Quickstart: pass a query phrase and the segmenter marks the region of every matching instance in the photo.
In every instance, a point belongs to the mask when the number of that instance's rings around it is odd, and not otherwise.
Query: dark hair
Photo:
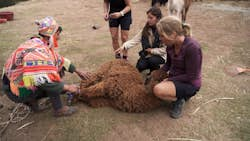
[[[146,13],[146,14],[150,14],[149,13],[153,15],[154,16],[159,20],[162,18],[162,13],[160,9],[160,8],[153,6],[155,7],[151,7]],[[149,35],[149,31],[148,30],[150,27],[148,23],[146,23],[144,27],[142,32],[142,36],[148,36]]]
[[[61,33],[63,30],[61,26],[59,26],[57,30],[57,32]]]
[[[57,32],[61,33],[63,30],[61,26],[59,26],[56,32]],[[43,35],[39,33],[40,36],[43,37],[49,37],[44,35]]]

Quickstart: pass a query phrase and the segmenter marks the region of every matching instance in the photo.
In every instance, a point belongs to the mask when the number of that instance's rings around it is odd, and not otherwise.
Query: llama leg
[[[177,11],[176,9],[176,15],[181,21],[182,19],[182,10],[178,9]]]
[[[100,107],[111,106],[110,100],[109,99],[101,98],[92,98],[94,99],[90,99],[88,103],[91,107],[97,108]]]
[[[185,10],[183,9],[181,13],[181,18],[183,23],[185,23]]]
[[[86,79],[81,81],[81,86],[80,84],[81,88],[85,88],[95,84],[95,83],[99,82],[102,78],[96,74],[92,74],[94,75],[91,75],[89,79]]]
[[[160,69],[153,71],[150,76],[151,78],[152,79],[159,82],[162,81],[168,77],[168,73],[167,72]]]
[[[169,1],[167,6],[168,12],[169,17],[171,14],[172,16],[171,10],[171,6],[170,8],[171,4],[170,6],[170,1]]]
[[[104,82],[102,82],[104,81],[100,82],[94,85],[87,88],[81,88],[79,96],[81,96],[85,97],[89,99],[89,98],[100,97],[104,96],[105,95],[104,88]]]
[[[189,5],[187,5],[185,9],[184,22],[186,22],[186,19],[187,13],[189,9],[190,3],[191,5],[191,0],[189,4]]]

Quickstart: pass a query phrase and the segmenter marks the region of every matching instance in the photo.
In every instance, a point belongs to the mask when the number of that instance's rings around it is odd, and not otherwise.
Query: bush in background
[[[14,5],[19,2],[24,1],[28,1],[26,0],[0,0],[0,8],[1,8]]]

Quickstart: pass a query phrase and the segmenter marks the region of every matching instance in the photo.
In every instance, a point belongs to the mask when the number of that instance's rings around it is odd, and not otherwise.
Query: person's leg
[[[119,28],[118,30],[119,24],[119,20],[117,19],[109,19],[109,27],[111,35],[112,41],[113,50],[115,50],[119,48],[119,40],[118,42],[119,36],[118,32]],[[119,59],[121,58],[120,54],[115,54],[115,58]]]
[[[170,113],[170,115],[171,117],[176,119],[180,117],[181,115],[183,105],[184,107],[185,101],[183,98],[177,98],[177,91],[176,84],[174,82],[170,81],[163,81],[155,86],[153,90],[155,95],[160,98],[160,99],[173,101],[172,103],[172,107]]]
[[[4,93],[8,93],[10,90],[10,82],[6,75],[4,73],[2,80],[2,85],[1,89],[2,89]]]
[[[9,99],[16,103],[22,103],[30,107],[32,111],[36,112],[40,111],[39,110],[38,102],[36,98],[36,94],[34,93],[31,94],[26,96],[27,97],[23,97],[17,96],[9,90],[10,91],[5,91],[6,94]]]
[[[153,56],[148,58],[148,62],[150,71],[151,72],[160,68],[160,64],[164,64],[165,62],[165,61],[161,56],[155,55]]]
[[[63,106],[60,98],[60,94],[62,93],[64,85],[62,82],[56,82],[52,83],[47,83],[40,86],[40,89],[46,93],[46,94],[49,98],[52,104],[53,108],[55,112],[55,116],[66,116],[71,115],[77,111],[77,109],[75,107]]]
[[[11,100],[16,103],[25,103],[28,99],[29,101],[29,98],[23,99],[25,98],[21,98],[13,93],[11,90],[11,86],[9,85],[11,85],[9,80],[5,74],[4,75],[2,81],[3,82],[2,87],[3,90],[7,97]]]
[[[47,97],[44,92],[39,89],[37,89],[33,92],[27,97],[23,99],[23,103],[27,105],[31,108],[32,111],[37,112],[42,111],[43,109],[39,107],[38,99],[39,100],[42,98]]]
[[[54,110],[56,111],[62,108],[63,107],[62,104],[60,97],[61,91],[62,93],[63,89],[64,84],[62,83],[57,82],[59,83],[54,82],[56,83],[47,83],[40,86],[39,89],[41,91],[48,96],[52,104]]]
[[[156,96],[161,99],[166,101],[170,100],[168,101],[175,101],[177,100],[176,95],[176,89],[174,83],[171,81],[163,81],[154,86],[153,93],[154,91],[155,96]]]
[[[112,43],[113,49],[114,51],[118,49],[119,47],[119,41],[118,40],[119,36],[118,31],[118,27],[110,27],[110,31],[112,39]],[[115,54],[115,56],[118,60],[120,58],[120,54]]]
[[[152,8],[153,6],[158,7],[160,7],[160,0],[152,0],[151,4]]]
[[[16,103],[22,103],[22,101],[17,97],[19,96],[17,96],[10,91],[5,91],[6,96],[12,101]]]
[[[122,44],[128,40],[129,30],[130,30],[130,26],[132,23],[132,21],[131,14],[127,15],[124,15],[126,16],[120,18],[119,20],[121,27],[121,36]],[[127,59],[128,53],[127,51],[123,51],[123,59]]]
[[[146,69],[148,69],[148,63],[146,58],[143,58],[141,56],[137,62],[136,67],[137,68],[139,72],[141,72]]]
[[[129,30],[121,30],[121,36],[122,44],[126,42],[128,40]],[[123,59],[127,59],[128,53],[127,49],[126,51],[125,49],[122,53],[123,55]]]

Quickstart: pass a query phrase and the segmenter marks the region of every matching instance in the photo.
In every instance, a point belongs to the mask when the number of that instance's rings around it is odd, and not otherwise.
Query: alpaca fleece
[[[110,106],[119,110],[127,112],[145,112],[160,106],[161,104],[161,100],[154,96],[152,93],[153,84],[154,86],[159,79],[159,78],[154,79],[150,79],[147,87],[144,86],[144,82],[142,77],[135,67],[130,64],[126,61],[119,59],[111,61],[102,65],[96,72],[91,75],[90,79],[81,81],[80,93],[77,97],[77,99],[86,103],[93,107],[97,107]],[[156,77],[160,77],[157,74]]]

